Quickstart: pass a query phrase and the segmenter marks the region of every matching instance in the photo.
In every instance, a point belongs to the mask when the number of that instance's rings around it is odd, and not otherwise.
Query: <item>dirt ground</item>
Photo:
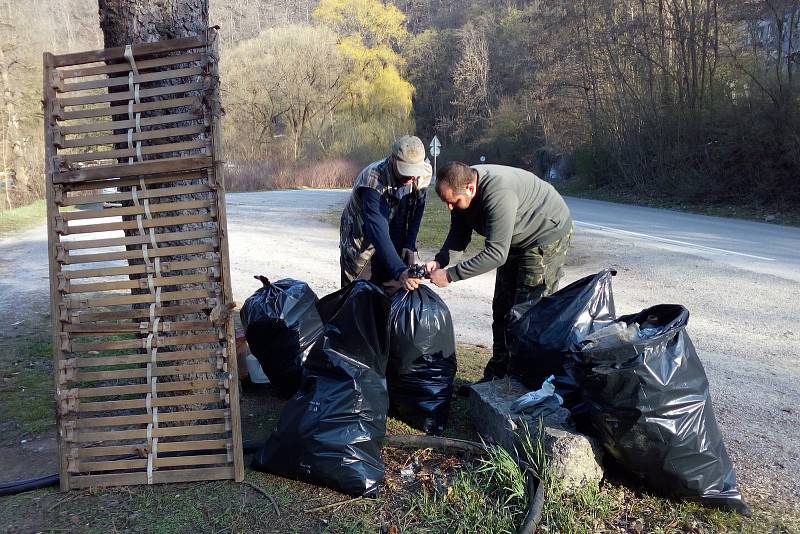
[[[563,284],[607,267],[616,268],[615,293],[618,314],[630,313],[658,303],[681,303],[691,311],[689,330],[709,376],[716,414],[738,473],[741,488],[749,500],[783,509],[800,510],[800,392],[798,388],[800,340],[795,311],[800,284],[795,280],[738,268],[699,251],[578,227],[575,233]],[[322,216],[343,206],[347,191],[301,190],[228,195],[230,250],[235,299],[239,304],[261,284],[251,277],[260,273],[272,279],[291,277],[306,281],[321,296],[338,289],[338,229]],[[26,334],[48,310],[48,290],[45,228],[40,226],[0,242],[0,330]],[[458,342],[487,346],[491,345],[491,301],[494,279],[491,273],[439,290],[453,313]],[[1,463],[32,463],[33,453],[49,451],[46,444],[17,447],[8,446],[0,451]]]

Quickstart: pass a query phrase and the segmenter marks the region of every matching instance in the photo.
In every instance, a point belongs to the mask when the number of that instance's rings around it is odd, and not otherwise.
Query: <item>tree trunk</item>
[[[206,34],[208,27],[208,0],[99,0],[100,25],[104,36],[105,48],[118,47],[141,42],[152,42],[184,37]],[[216,227],[216,222],[190,224],[179,227],[163,227],[155,229],[156,233],[212,229]],[[214,257],[210,252],[202,254],[176,255],[164,259],[171,261],[185,261]],[[210,199],[208,192],[172,197],[175,201]],[[176,317],[164,317],[163,320],[207,320],[208,316],[203,313]],[[204,243],[212,243],[210,239],[189,241],[172,240],[171,245],[176,246]],[[165,286],[163,291],[176,291],[201,288],[196,284],[191,286]],[[184,82],[173,79],[159,82],[148,82],[147,88]],[[197,139],[197,136],[165,138],[159,142],[177,142]],[[197,378],[212,378],[204,375],[176,375],[172,380],[185,380]],[[192,350],[213,348],[205,345],[179,346],[174,350]],[[222,290],[222,282],[203,283],[202,288]],[[152,159],[177,156],[181,153],[168,153],[143,159]],[[196,214],[198,210],[184,211],[177,210],[171,213],[175,215]],[[161,115],[164,111],[142,112],[142,117]],[[194,123],[173,123],[165,127],[187,126]],[[129,260],[130,264],[143,264],[143,259]],[[182,180],[176,185],[190,185],[192,180]],[[126,231],[126,235],[138,235],[136,230]],[[217,86],[211,97],[216,99],[218,92]],[[149,291],[134,289],[132,293],[141,293]],[[136,280],[147,275],[131,275]],[[153,100],[172,98],[168,95]],[[187,107],[175,112],[190,111]],[[199,81],[199,77],[195,77],[191,82]],[[113,119],[126,119],[128,116]],[[123,92],[128,87],[122,87]],[[136,249],[138,245],[129,248]]]
[[[208,27],[208,0],[99,0],[100,25],[104,35],[105,48],[121,46],[135,42],[149,42],[203,34]]]

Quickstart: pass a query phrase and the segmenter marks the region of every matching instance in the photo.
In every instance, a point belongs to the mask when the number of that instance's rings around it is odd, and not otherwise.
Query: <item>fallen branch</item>
[[[303,511],[307,513],[311,513],[321,511],[327,509],[336,507],[354,502],[362,499],[363,497],[359,496],[354,498],[343,501],[341,501],[334,503],[310,509],[305,510]]]
[[[277,516],[280,517],[280,511],[278,506],[274,498],[263,489],[256,485],[248,481],[244,480],[240,483],[247,485],[263,495],[268,498],[272,505],[275,511]]]
[[[486,454],[486,448],[481,444],[470,441],[457,439],[423,435],[387,435],[384,439],[383,446],[398,448],[414,448],[419,449],[424,448],[451,449],[479,454]]]

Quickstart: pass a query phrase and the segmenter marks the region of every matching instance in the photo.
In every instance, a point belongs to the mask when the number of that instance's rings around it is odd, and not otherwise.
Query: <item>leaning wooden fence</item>
[[[244,478],[233,323],[222,167],[218,162],[219,132],[218,78],[216,69],[215,32],[208,35],[65,55],[44,54],[44,84],[49,258],[61,484],[62,489],[101,486]]]

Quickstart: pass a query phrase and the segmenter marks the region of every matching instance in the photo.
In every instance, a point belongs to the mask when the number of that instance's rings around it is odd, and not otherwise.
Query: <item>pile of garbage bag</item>
[[[381,453],[382,441],[385,435],[388,404],[385,374],[389,353],[389,300],[379,287],[367,281],[357,280],[345,288],[321,299],[317,306],[324,326],[322,335],[313,346],[304,363],[302,387],[287,403],[276,428],[254,458],[253,467],[258,470],[322,485],[353,496],[375,496],[385,473]]]
[[[546,370],[555,374],[556,391],[567,385],[565,399],[570,396],[573,406],[579,406],[588,417],[594,434],[599,438],[606,452],[620,467],[656,490],[749,515],[749,511],[737,488],[735,473],[715,418],[705,371],[686,330],[690,313],[683,306],[669,304],[654,306],[635,314],[615,317],[611,283],[612,271],[607,270],[578,281],[551,295],[517,310],[514,324],[509,327],[509,337],[514,339],[513,368],[527,382],[535,382]]]

